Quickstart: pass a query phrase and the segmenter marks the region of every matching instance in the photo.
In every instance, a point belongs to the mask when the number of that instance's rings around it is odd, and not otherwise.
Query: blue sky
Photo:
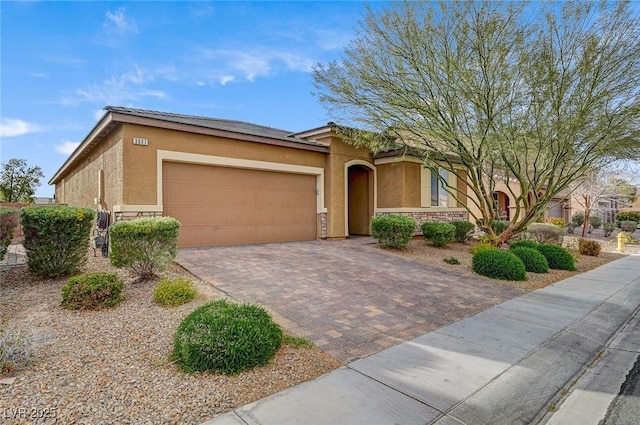
[[[0,163],[18,157],[43,169],[45,178],[36,196],[52,196],[54,188],[46,183],[103,114],[105,105],[132,107],[240,120],[298,132],[323,125],[330,119],[313,94],[311,67],[337,58],[354,35],[354,29],[365,8],[362,2],[68,2],[1,1],[0,5],[1,48]]]

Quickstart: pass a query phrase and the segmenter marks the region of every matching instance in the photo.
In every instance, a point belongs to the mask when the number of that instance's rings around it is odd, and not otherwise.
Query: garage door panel
[[[204,246],[306,240],[316,239],[316,176],[205,165],[164,162],[163,167],[163,192],[164,214],[176,217],[182,224],[179,240],[179,246]]]

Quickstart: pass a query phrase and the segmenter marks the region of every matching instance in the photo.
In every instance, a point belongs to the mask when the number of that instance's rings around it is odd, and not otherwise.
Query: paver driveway
[[[367,356],[388,347],[413,338],[522,294],[521,290],[480,277],[471,278],[452,270],[428,265],[382,250],[371,244],[370,237],[340,241],[316,241],[289,243],[181,249],[177,259],[181,265],[197,276],[212,283],[221,291],[238,301],[257,303],[269,309],[274,318],[293,333],[311,340],[320,348],[345,363]]]

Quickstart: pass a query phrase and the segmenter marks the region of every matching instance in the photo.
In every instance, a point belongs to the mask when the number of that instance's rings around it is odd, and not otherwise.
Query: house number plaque
[[[147,140],[149,139],[142,138],[138,138],[134,137],[133,139],[133,143],[134,145],[138,145],[147,146],[149,141]]]

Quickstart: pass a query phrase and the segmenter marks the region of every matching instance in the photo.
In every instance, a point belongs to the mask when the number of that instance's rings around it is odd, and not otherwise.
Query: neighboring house
[[[342,238],[352,235],[369,235],[371,216],[391,213],[411,216],[420,223],[428,221],[468,220],[468,212],[445,192],[418,159],[391,152],[374,155],[366,148],[356,148],[345,143],[335,134],[333,125],[295,133],[242,122],[119,107],[106,107],[107,112],[50,180],[48,184],[55,184],[56,203],[98,208],[111,211],[113,221],[137,217],[166,215],[177,218],[182,224],[178,244],[183,247]],[[448,183],[466,192],[466,183],[447,174]]]

